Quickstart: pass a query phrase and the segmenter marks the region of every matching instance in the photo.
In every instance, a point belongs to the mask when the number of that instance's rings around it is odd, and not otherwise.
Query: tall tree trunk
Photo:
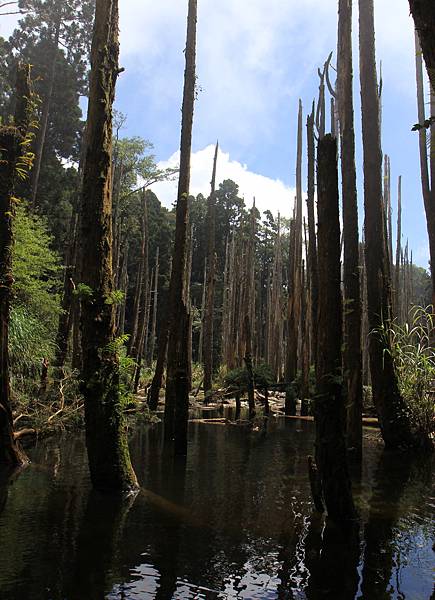
[[[62,312],[59,318],[58,329],[56,339],[56,350],[55,365],[62,371],[65,364],[68,350],[68,344],[73,322],[73,314],[72,307],[75,288],[75,279],[77,259],[78,229],[79,220],[77,211],[73,213],[71,220],[71,226],[70,228],[71,236],[70,246],[67,254],[62,300]]]
[[[255,387],[252,354],[253,339],[252,330],[252,306],[255,305],[254,270],[255,248],[256,223],[255,212],[255,199],[251,212],[251,225],[246,260],[245,283],[245,292],[243,300],[244,320],[243,319],[245,349],[244,360],[248,375],[248,394],[249,416],[251,420],[255,415]]]
[[[35,163],[32,170],[31,185],[31,205],[34,210],[36,207],[36,201],[43,154],[48,127],[52,99],[56,74],[57,59],[58,51],[61,21],[61,16],[55,26],[53,45],[53,53],[50,65],[47,94],[43,99],[41,119],[36,141],[35,156]]]
[[[435,151],[435,127],[433,126],[431,130],[431,147],[430,166],[428,161],[427,132],[426,127],[421,127],[419,131],[419,144],[422,191],[424,202],[429,242],[432,289],[432,303],[434,313],[435,311],[435,157],[433,154]],[[415,38],[416,65],[417,100],[418,116],[419,125],[423,125],[426,119],[423,73],[423,65],[418,34],[416,31]]]
[[[196,46],[197,0],[189,0],[188,11],[187,39],[185,53],[186,62],[182,114],[182,122],[180,152],[180,165],[176,217],[176,225],[172,272],[169,291],[168,314],[169,327],[165,408],[165,440],[175,440],[175,454],[185,454],[187,450],[187,438],[189,391],[189,365],[188,348],[189,306],[186,291],[186,276],[189,234],[189,204],[190,168],[196,73]]]
[[[295,211],[293,247],[291,251],[289,272],[290,282],[288,316],[288,344],[286,362],[286,380],[290,384],[296,379],[297,375],[300,320],[301,288],[302,233],[302,103],[299,99],[297,146],[296,181],[296,200]],[[285,411],[287,415],[296,415],[296,404],[293,393],[289,390],[286,395]]]
[[[140,318],[143,317],[144,301],[144,295],[148,283],[147,276],[148,265],[147,254],[148,245],[146,226],[146,197],[144,192],[142,199],[142,212],[141,219],[142,223],[141,242],[140,260],[137,271],[133,307],[133,319],[128,346],[128,356],[136,356],[138,351],[138,346],[140,342]]]
[[[212,389],[213,359],[213,333],[214,311],[214,299],[215,277],[216,264],[215,247],[215,196],[216,174],[218,151],[219,146],[217,142],[215,150],[211,183],[211,192],[208,200],[207,213],[207,234],[208,240],[206,298],[204,320],[203,345],[204,373],[204,393],[206,400]]]
[[[142,361],[147,349],[147,339],[149,324],[149,292],[151,285],[149,278],[149,266],[148,251],[149,247],[148,240],[148,211],[146,197],[146,192],[143,192],[142,207],[143,248],[141,266],[141,286],[138,304],[137,328],[134,357],[136,362],[136,369],[135,369],[133,390],[136,394],[138,388],[142,366]]]
[[[355,514],[346,458],[346,449],[344,433],[344,406],[341,381],[342,365],[341,349],[342,343],[342,305],[341,290],[339,205],[337,159],[337,144],[334,137],[327,135],[319,141],[318,150],[318,249],[319,289],[323,290],[319,297],[318,318],[317,389],[315,404],[316,448],[316,459],[324,499],[328,514],[334,520],[341,521],[353,518]]]
[[[12,262],[13,240],[13,222],[14,208],[13,199],[17,176],[16,169],[22,155],[24,142],[28,127],[28,102],[31,96],[30,83],[30,66],[19,65],[17,72],[16,95],[17,99],[14,124],[7,126],[0,125],[0,464],[15,467],[26,463],[27,459],[14,439],[11,399],[9,353],[9,335],[10,305],[13,281]]]
[[[83,360],[82,376],[83,384],[82,388],[85,401],[86,439],[92,484],[97,489],[118,492],[128,490],[138,485],[130,460],[126,430],[122,414],[119,384],[119,361],[114,347],[115,331],[115,308],[110,299],[113,289],[112,256],[112,198],[111,194],[112,124],[112,111],[116,82],[119,70],[118,63],[119,52],[118,29],[118,0],[97,0],[92,44],[90,90],[87,123],[88,130],[86,155],[84,167],[82,211],[82,282],[86,287],[83,295],[81,317]]]
[[[416,30],[418,34],[425,61],[430,82],[433,90],[435,90],[435,6],[432,0],[409,0],[410,8],[414,21]]]
[[[397,220],[397,233],[396,248],[395,271],[395,279],[394,290],[395,294],[396,316],[400,321],[402,312],[401,309],[401,303],[402,297],[400,287],[400,268],[401,246],[401,241],[402,233],[401,229],[402,201],[402,179],[399,175],[398,182],[398,197]]]
[[[360,71],[362,114],[364,171],[365,241],[365,254],[367,285],[368,316],[370,329],[369,344],[370,366],[374,401],[378,414],[383,438],[387,446],[394,448],[404,445],[412,445],[414,441],[406,405],[399,391],[397,378],[391,355],[388,351],[388,342],[380,332],[389,326],[391,315],[391,292],[385,235],[385,224],[382,197],[382,157],[380,133],[379,102],[375,57],[373,0],[359,0],[360,46]]]
[[[345,299],[344,322],[344,346],[343,361],[347,401],[347,443],[357,459],[362,459],[362,395],[361,310],[359,254],[358,210],[357,197],[355,157],[355,143],[353,101],[352,23],[352,0],[339,0],[338,51],[338,106],[341,141],[341,157],[344,249],[344,295]]]
[[[205,258],[204,265],[203,277],[202,294],[200,310],[200,315],[201,319],[199,339],[198,348],[198,363],[203,364],[204,329],[205,307],[206,303],[207,281],[207,258]],[[224,296],[225,294],[225,283],[224,285]],[[224,316],[223,321],[224,323]]]
[[[315,211],[314,207],[315,195],[315,149],[314,126],[315,111],[313,103],[312,113],[307,117],[307,142],[308,164],[308,177],[307,200],[309,249],[308,266],[310,283],[311,305],[312,341],[312,354],[314,361],[316,357],[317,339],[317,326],[318,288],[317,247],[316,234]]]
[[[153,295],[153,306],[151,328],[151,333],[150,354],[149,352],[150,360],[151,365],[154,359],[154,355],[156,336],[157,317],[158,299],[158,294],[159,272],[160,267],[159,264],[159,246],[157,249],[155,263],[155,275]]]

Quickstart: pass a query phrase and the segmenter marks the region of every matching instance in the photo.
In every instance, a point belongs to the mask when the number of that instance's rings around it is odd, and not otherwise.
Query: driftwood
[[[31,436],[37,436],[39,431],[33,428],[25,428],[14,433],[14,440],[18,440],[24,437]]]

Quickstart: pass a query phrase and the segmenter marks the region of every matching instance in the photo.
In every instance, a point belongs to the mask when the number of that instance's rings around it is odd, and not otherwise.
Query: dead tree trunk
[[[435,90],[435,6],[432,0],[409,0],[410,8],[414,21],[416,30],[418,34],[425,61],[430,82],[433,90]]]
[[[151,285],[149,281],[148,238],[148,211],[146,199],[146,193],[144,192],[142,203],[142,234],[143,238],[141,268],[141,286],[138,304],[137,327],[135,346],[136,351],[134,357],[136,361],[136,369],[135,369],[133,390],[136,394],[138,388],[143,358],[146,352],[146,342],[149,324],[149,292]]]
[[[397,220],[397,233],[396,248],[395,271],[395,282],[394,289],[395,295],[396,315],[400,322],[402,312],[401,307],[401,303],[402,297],[400,287],[400,268],[401,246],[401,239],[402,235],[401,228],[401,218],[402,210],[401,199],[402,193],[401,176],[399,176],[398,183],[398,197]]]
[[[422,126],[419,130],[419,144],[422,191],[425,209],[429,243],[431,270],[432,292],[432,305],[435,314],[435,158],[434,154],[435,150],[435,125],[431,129],[431,148],[430,163],[428,159],[427,132],[426,128]],[[426,115],[423,76],[423,64],[421,54],[421,49],[417,32],[415,36],[416,64],[417,99],[418,115],[418,121],[421,126],[426,122]]]
[[[290,281],[288,315],[288,342],[286,362],[286,380],[290,383],[297,378],[300,319],[301,291],[301,271],[302,249],[302,104],[299,100],[298,123],[297,150],[296,177],[296,203],[295,210],[293,248],[291,250],[289,274]],[[296,404],[293,391],[288,390],[286,396],[285,411],[286,415],[296,415]]]
[[[134,357],[138,354],[140,342],[142,324],[140,320],[144,318],[146,297],[148,282],[148,246],[146,193],[143,191],[142,202],[142,209],[141,220],[142,224],[141,239],[141,247],[139,267],[137,273],[134,298],[133,307],[133,320],[128,347],[128,354]]]
[[[189,391],[189,360],[188,351],[189,303],[186,292],[186,274],[188,254],[189,226],[189,198],[191,147],[196,75],[196,46],[197,0],[189,0],[187,38],[185,54],[186,62],[183,99],[180,156],[180,166],[176,215],[176,225],[172,272],[169,291],[168,314],[169,327],[165,408],[165,440],[175,440],[175,454],[185,454],[187,450],[187,438]]]
[[[12,287],[14,281],[12,269],[13,231],[12,227],[14,210],[13,198],[17,177],[17,168],[24,150],[23,144],[27,133],[28,125],[28,103],[31,94],[30,87],[30,67],[19,65],[17,72],[16,94],[17,100],[14,123],[8,126],[0,126],[0,464],[15,467],[26,463],[27,459],[14,439],[11,400],[9,356],[9,328]]]
[[[116,82],[119,71],[118,61],[119,53],[118,28],[119,17],[117,0],[97,0],[91,58],[91,73],[87,125],[88,129],[86,154],[84,167],[82,209],[82,241],[83,245],[81,278],[83,286],[81,320],[83,356],[82,389],[85,401],[86,439],[92,484],[97,489],[118,492],[137,487],[137,482],[130,460],[126,431],[122,415],[119,382],[119,361],[114,347],[115,329],[115,308],[111,298],[113,291],[112,252],[112,198],[111,194],[112,124],[112,111]]]
[[[79,221],[77,212],[72,216],[70,229],[72,237],[69,250],[67,254],[62,300],[62,312],[59,318],[58,329],[56,339],[56,353],[55,364],[61,371],[65,365],[68,349],[68,343],[72,327],[73,317],[72,307],[75,288],[76,260],[77,259],[78,227]]]
[[[150,355],[150,363],[151,365],[154,359],[154,355],[156,336],[157,315],[158,301],[158,294],[159,272],[159,246],[157,249],[155,263],[155,275],[153,295],[153,306],[151,328],[151,334],[150,338],[151,340],[149,357]]]
[[[344,433],[344,407],[341,378],[342,372],[342,311],[340,257],[340,236],[337,156],[337,142],[332,136],[328,135],[319,141],[318,150],[318,248],[319,288],[323,291],[319,296],[318,318],[317,389],[315,404],[316,446],[316,461],[324,499],[328,514],[333,520],[342,521],[354,518],[355,514],[346,458],[346,449]]]
[[[251,228],[249,237],[246,261],[245,282],[245,292],[243,300],[244,318],[244,335],[245,349],[244,360],[248,376],[248,394],[249,418],[253,419],[255,415],[255,387],[252,354],[252,306],[255,305],[254,284],[254,269],[255,247],[256,224],[255,211],[255,201],[251,210]]]
[[[308,259],[308,267],[310,284],[312,337],[312,356],[315,361],[317,345],[317,317],[318,295],[318,279],[316,229],[314,204],[315,196],[315,147],[314,128],[315,110],[313,105],[312,113],[307,119],[307,141],[308,163],[308,176],[307,201],[308,223],[309,252]]]
[[[404,401],[399,391],[397,378],[386,338],[380,331],[389,326],[391,315],[391,292],[385,235],[385,224],[382,197],[382,157],[380,133],[379,102],[375,57],[373,0],[359,0],[360,44],[360,69],[362,116],[364,169],[365,243],[365,254],[367,286],[368,317],[370,330],[369,345],[370,367],[374,402],[378,413],[382,434],[386,445],[393,448],[405,445],[412,445],[415,440],[412,434],[410,421]]]
[[[362,394],[361,311],[359,253],[358,209],[357,198],[355,156],[355,143],[353,101],[352,23],[352,0],[339,0],[338,52],[338,107],[341,141],[342,198],[343,208],[344,270],[344,295],[345,299],[344,322],[344,346],[343,361],[347,401],[347,444],[358,460],[362,459]]]
[[[216,264],[215,247],[215,196],[216,174],[218,151],[218,144],[217,142],[215,150],[211,183],[211,192],[208,200],[207,213],[207,234],[208,238],[206,296],[204,320],[203,325],[203,349],[204,371],[204,394],[206,400],[212,389],[213,359],[213,345],[214,299],[215,277]]]

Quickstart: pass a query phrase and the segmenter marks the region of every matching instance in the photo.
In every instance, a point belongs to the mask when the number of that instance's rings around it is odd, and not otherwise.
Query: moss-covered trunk
[[[27,104],[30,94],[29,67],[19,66],[17,74],[17,84],[16,88],[17,102],[14,124],[9,126],[0,126],[0,465],[18,466],[26,462],[26,457],[14,440],[11,404],[10,374],[9,365],[9,333],[10,305],[13,281],[12,263],[13,233],[12,229],[14,209],[13,201],[15,185],[17,178],[17,167],[23,152],[23,142],[26,134],[28,110]]]
[[[87,128],[87,144],[83,178],[82,215],[82,302],[81,319],[83,362],[82,375],[86,422],[86,439],[92,484],[97,489],[117,492],[128,490],[138,485],[130,460],[119,385],[119,367],[115,339],[115,312],[113,303],[112,244],[112,188],[111,184],[112,136],[112,108],[118,71],[119,44],[118,39],[118,0],[97,0],[91,58],[91,73]]]

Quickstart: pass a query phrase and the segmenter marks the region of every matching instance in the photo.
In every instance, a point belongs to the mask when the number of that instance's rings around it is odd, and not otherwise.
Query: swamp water
[[[312,453],[313,425],[308,422],[272,418],[266,428],[250,431],[242,427],[191,423],[189,433],[189,453],[187,461],[174,461],[162,452],[161,425],[139,427],[131,440],[132,459],[142,488],[137,497],[121,504],[90,490],[84,438],[70,434],[40,442],[28,452],[33,463],[0,491],[0,600],[6,600],[225,599],[366,599],[429,600],[433,592],[435,483],[432,459],[417,462],[384,453],[375,431],[365,431],[365,457],[361,477],[355,480],[355,494],[361,517],[359,531],[344,533],[326,527],[312,511],[305,456]]]

